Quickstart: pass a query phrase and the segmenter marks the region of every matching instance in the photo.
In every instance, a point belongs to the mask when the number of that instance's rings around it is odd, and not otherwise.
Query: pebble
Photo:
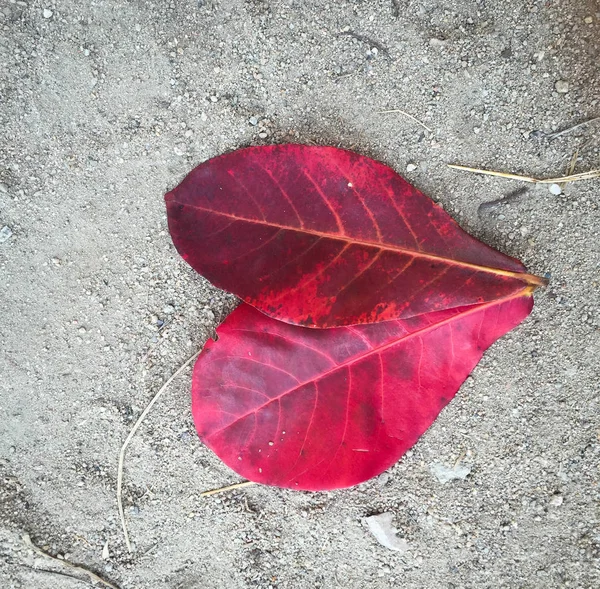
[[[407,173],[408,172],[412,172],[416,170],[417,169],[417,165],[413,163],[409,163],[406,168]]]
[[[449,468],[440,463],[434,463],[430,465],[430,470],[440,483],[445,484],[448,482],[455,480],[464,480],[471,473],[472,466],[459,464],[451,468]]]
[[[591,16],[587,16],[586,18],[585,16],[584,22],[587,24],[592,24],[593,20],[593,17]]]
[[[175,309],[171,304],[167,305],[163,308],[163,312],[168,315],[169,314],[173,314],[175,311]]]
[[[380,544],[389,549],[400,552],[406,552],[409,547],[406,540],[397,536],[398,531],[393,525],[393,514],[389,512],[385,512],[377,515],[373,515],[365,518],[365,522],[369,530]]]
[[[563,501],[563,497],[560,495],[554,495],[550,500],[550,505],[554,507],[558,507],[562,505]]]
[[[258,124],[258,118],[254,116],[252,117],[250,117],[249,121],[250,125],[255,126]]]
[[[9,192],[8,191],[8,186],[4,183],[0,183],[0,192],[5,193]]]
[[[567,81],[563,80],[559,80],[555,82],[555,88],[556,92],[563,94],[568,92],[569,90],[569,84]]]
[[[446,41],[443,39],[434,38],[430,38],[429,42],[430,46],[435,47],[442,47],[446,45]]]
[[[377,481],[379,485],[383,487],[384,486],[388,483],[390,478],[390,474],[387,472],[383,473],[377,477]]]
[[[43,17],[46,19],[50,19],[53,15],[53,11],[49,9],[44,9],[43,12]]]
[[[561,186],[555,183],[554,183],[549,186],[549,192],[554,195],[557,196],[561,194],[562,192]]]
[[[12,235],[12,230],[7,226],[3,226],[0,230],[0,243],[6,242]]]

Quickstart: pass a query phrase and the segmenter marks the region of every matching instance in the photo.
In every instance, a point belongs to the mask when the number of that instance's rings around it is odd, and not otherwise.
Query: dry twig
[[[238,483],[220,488],[207,491],[201,493],[200,495],[201,497],[210,496],[215,494],[232,490],[249,486],[257,483],[250,481],[245,481]]]
[[[600,169],[561,177],[546,179],[540,179],[532,177],[509,173],[500,172],[469,167],[460,165],[448,164],[450,168],[479,174],[488,175],[532,183],[551,184],[558,184],[598,178],[600,177]]]
[[[105,580],[93,572],[83,567],[74,564],[66,560],[57,558],[49,554],[35,545],[31,540],[29,534],[23,534],[22,539],[26,546],[31,549],[35,553],[63,566],[79,573],[87,576],[91,582],[99,583],[111,589],[119,589],[117,586]],[[39,570],[52,573],[63,574],[58,572],[45,569],[36,569],[34,566],[34,570]],[[66,575],[70,577],[77,578],[71,575]]]
[[[556,132],[545,135],[545,138],[551,141],[557,138],[572,132],[573,131],[589,124],[600,120],[600,117],[595,117],[579,123],[561,131]]]
[[[120,450],[117,477],[117,500],[120,518],[127,548],[129,552],[132,552],[123,508],[122,499],[123,469],[126,449],[145,418],[158,399],[171,383],[200,353],[201,348],[183,364],[179,368],[163,385],[148,404],[134,425],[127,437]]]
[[[433,130],[418,119],[412,115],[407,112],[400,109],[392,109],[390,110],[385,110],[377,111],[377,115],[378,114],[399,113],[404,115],[412,120],[424,128],[428,131],[433,134]]]
[[[478,215],[481,216],[486,212],[491,211],[495,209],[500,205],[509,203],[517,200],[527,193],[529,189],[526,187],[522,186],[498,199],[481,203],[478,208]]]

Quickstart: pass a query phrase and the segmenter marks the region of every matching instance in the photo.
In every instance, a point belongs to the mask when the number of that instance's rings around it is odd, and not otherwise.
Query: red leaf
[[[421,313],[493,301],[521,291],[526,284],[539,285],[543,280],[525,273],[523,264],[490,248],[467,234],[438,206],[385,165],[352,152],[329,147],[283,145],[242,149],[199,164],[166,198],[170,231],[177,250],[192,267],[218,286],[232,292],[270,316],[291,323],[314,327],[332,327],[410,317]]]
[[[412,446],[452,398],[488,346],[527,317],[534,303],[528,288],[519,295],[478,306],[436,312],[412,318],[362,326],[320,330],[307,329],[272,320],[246,304],[237,308],[218,329],[219,344],[209,341],[195,366],[192,387],[194,420],[200,437],[224,462],[243,477],[262,484],[314,491],[348,487],[369,479],[390,467]]]

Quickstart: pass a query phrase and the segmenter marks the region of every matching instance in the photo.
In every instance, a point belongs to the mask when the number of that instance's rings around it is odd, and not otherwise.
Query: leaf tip
[[[528,284],[526,288],[526,294],[531,295],[539,288],[545,288],[549,285],[549,280],[546,276],[542,277],[536,275],[528,274],[527,273],[526,278]]]

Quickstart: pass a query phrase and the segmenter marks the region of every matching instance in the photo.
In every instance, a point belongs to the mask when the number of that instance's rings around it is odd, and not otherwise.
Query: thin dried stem
[[[22,539],[26,546],[32,550],[37,554],[43,557],[81,574],[85,575],[93,582],[99,583],[110,589],[119,589],[117,586],[105,580],[93,572],[83,567],[74,564],[66,560],[57,558],[49,554],[34,544],[28,534],[23,534]],[[46,571],[46,569],[36,569],[39,570],[43,570],[46,572],[55,572],[53,571]]]
[[[132,428],[121,448],[119,456],[117,479],[117,500],[120,518],[127,548],[129,552],[132,552],[124,512],[122,501],[123,469],[126,449],[145,418],[156,402],[174,379],[192,362],[197,358],[201,351],[201,348],[183,364],[179,368],[163,385],[148,404]]]
[[[215,494],[232,490],[245,487],[256,484],[251,481],[246,481],[234,484],[224,487],[203,492],[199,495],[202,497],[210,496]]]
[[[509,173],[488,170],[452,164],[447,164],[450,168],[469,172],[522,181],[531,183],[550,184],[555,184],[572,182],[592,179],[600,177],[600,169],[554,178],[544,179],[540,179],[532,177]]]
[[[564,130],[552,133],[546,135],[546,139],[551,141],[557,138],[572,132],[577,129],[600,120],[600,117],[596,117],[587,120],[572,126]]]
[[[393,109],[387,110],[377,111],[377,115],[378,114],[399,113],[404,115],[412,120],[433,134],[433,130],[418,119],[409,113],[400,109]]]
[[[577,148],[574,153],[567,167],[566,171],[566,175],[568,176],[574,174],[574,173],[579,155],[579,148]],[[561,190],[564,189],[565,183],[560,183]]]

